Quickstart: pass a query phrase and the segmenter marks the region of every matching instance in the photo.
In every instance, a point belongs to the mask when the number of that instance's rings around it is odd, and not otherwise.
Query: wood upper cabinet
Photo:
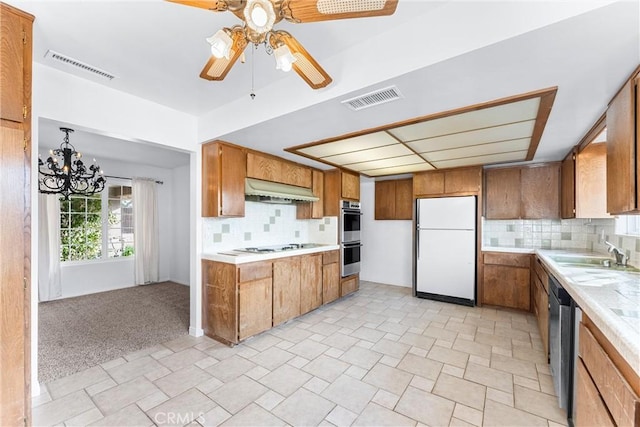
[[[561,177],[561,210],[562,218],[611,218],[607,211],[607,165],[607,148],[605,143],[590,143],[580,151],[573,149],[562,162]]]
[[[340,209],[340,200],[344,200],[359,201],[360,197],[360,186],[359,175],[352,172],[339,169],[334,169],[324,172],[324,216],[338,216]]]
[[[640,148],[638,134],[640,130],[640,98],[637,94],[639,75],[630,78],[610,103],[606,113],[607,135],[607,210],[610,214],[635,213],[640,209],[638,203],[639,197],[638,193],[639,189],[638,178],[640,158],[638,152]]]
[[[519,254],[491,252],[483,252],[484,261],[483,272],[483,304],[519,309],[529,311],[531,306],[530,276],[531,262],[531,256],[528,254]]]
[[[0,343],[0,426],[31,426],[31,348],[30,344],[31,292],[30,260],[31,237],[30,233],[31,212],[29,198],[31,183],[31,102],[32,32],[33,16],[0,2],[0,148],[2,163],[0,170],[0,210],[2,214],[3,227],[0,236],[0,264],[2,268],[2,287],[0,299]]]
[[[242,148],[218,141],[210,143],[203,144],[202,149],[202,217],[244,217],[245,199],[246,153]]]
[[[325,304],[334,301],[340,297],[340,254],[338,250],[334,251],[326,252],[323,253],[323,303]]]
[[[316,202],[308,203],[301,203],[297,204],[297,219],[318,219],[324,217],[324,173],[320,170],[312,169],[312,193],[320,199]]]
[[[521,169],[521,176],[522,194],[521,217],[527,219],[537,219],[560,218],[560,163],[554,163],[541,166],[526,167]]]
[[[574,218],[576,217],[576,154],[576,150],[572,149],[562,162],[561,167],[561,218],[565,219]]]
[[[322,271],[323,267],[322,258],[323,254],[314,254],[301,257],[300,278],[300,314],[304,314],[322,305],[323,289],[323,275]]]
[[[247,177],[281,183],[308,188],[312,188],[312,174],[311,169],[305,166],[269,155],[257,152],[249,151],[247,154]]]
[[[273,325],[275,326],[300,315],[301,311],[301,269],[301,257],[292,257],[279,259],[273,261]]]
[[[411,220],[413,216],[413,181],[410,177],[410,179],[379,181],[375,181],[375,220]]]
[[[478,194],[482,185],[482,167],[466,167],[452,169],[422,172],[413,175],[413,191],[414,197],[423,197],[447,195],[459,195]]]
[[[533,219],[560,218],[560,162],[522,167],[516,167],[489,169],[485,170],[485,219]]]
[[[512,219],[520,217],[521,195],[520,168],[500,168],[498,169],[487,169],[485,172],[485,215],[486,219]]]

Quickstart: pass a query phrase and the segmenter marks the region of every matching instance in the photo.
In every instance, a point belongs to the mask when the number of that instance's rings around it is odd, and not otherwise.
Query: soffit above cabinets
[[[288,148],[287,151],[331,165],[373,177],[456,167],[481,165],[532,160],[551,110],[557,89],[553,87],[458,109],[435,114],[342,136]]]

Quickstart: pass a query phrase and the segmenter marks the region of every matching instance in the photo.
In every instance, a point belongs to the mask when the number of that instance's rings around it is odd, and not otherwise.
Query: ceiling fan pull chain
[[[251,91],[250,96],[252,100],[254,100],[256,95],[254,91],[254,83],[255,63],[255,51],[257,48],[257,44],[254,44],[254,48],[252,49],[251,68]]]

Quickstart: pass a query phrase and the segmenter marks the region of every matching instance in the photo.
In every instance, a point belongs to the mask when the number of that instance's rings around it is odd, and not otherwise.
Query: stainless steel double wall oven
[[[361,222],[362,214],[359,202],[341,201],[340,228],[341,257],[342,261],[341,270],[341,276],[344,277],[354,274],[360,273],[361,249]]]

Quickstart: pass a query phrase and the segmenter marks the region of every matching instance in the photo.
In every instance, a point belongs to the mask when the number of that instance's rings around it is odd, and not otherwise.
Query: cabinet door
[[[245,200],[244,202],[246,167],[246,157],[244,152],[241,148],[216,142],[202,145],[202,217],[218,217],[222,216],[237,217],[244,216]]]
[[[239,289],[239,338],[240,340],[272,328],[272,280],[270,277],[254,281],[241,283],[238,285]]]
[[[218,337],[231,343],[238,342],[237,305],[236,282],[236,270],[235,265],[204,260],[202,265],[203,291],[204,332],[208,335]]]
[[[312,188],[312,173],[311,169],[305,166],[289,162],[283,161],[282,164],[282,173],[280,182],[291,185],[308,188]]]
[[[413,179],[405,179],[403,180],[397,180],[395,187],[395,219],[402,220],[411,220],[413,217]]]
[[[560,163],[556,163],[543,166],[523,168],[521,172],[521,176],[522,206],[521,210],[522,218],[529,219],[537,219],[560,218],[560,201],[559,197],[560,187]]]
[[[24,85],[25,81],[24,70],[24,50],[23,37],[26,37],[23,20],[20,16],[10,12],[4,8],[2,10],[2,18],[0,48],[1,65],[0,72],[0,114],[2,119],[21,123],[25,120],[23,110],[25,106],[24,99]]]
[[[323,265],[323,303],[325,304],[333,301],[340,297],[340,273],[339,262],[328,264]]]
[[[261,155],[250,151],[247,155],[247,177],[269,181],[276,182],[281,182],[283,174],[282,163],[273,157]]]
[[[323,282],[322,269],[322,254],[316,254],[301,257],[300,300],[300,313],[304,314],[322,305]]]
[[[375,220],[388,220],[395,219],[396,203],[396,188],[395,181],[391,180],[386,181],[375,181]]]
[[[606,143],[591,143],[586,147],[577,155],[576,164],[576,217],[581,218],[611,218],[607,211],[607,195],[606,174],[607,150]]]
[[[444,172],[438,171],[431,171],[429,172],[420,173],[414,175],[413,184],[413,191],[414,197],[418,197],[444,194],[445,189],[444,182],[445,177]]]
[[[563,160],[561,168],[561,218],[565,219],[576,218],[576,156],[575,151],[572,150],[567,157]]]
[[[521,193],[520,172],[520,168],[506,168],[502,169],[489,169],[485,171],[485,204],[486,210],[485,215],[486,219],[516,219],[520,218]]]
[[[360,175],[344,171],[341,171],[341,182],[342,186],[341,190],[342,198],[356,201],[360,201],[360,181],[359,176]]]
[[[444,190],[445,194],[466,193],[477,193],[481,187],[482,175],[482,170],[481,166],[476,168],[466,168],[450,170],[445,171],[445,185]]]
[[[636,117],[635,106],[635,82],[630,79],[612,101],[606,112],[607,132],[607,211],[612,214],[628,212],[637,209],[636,196],[636,150],[635,121]]]
[[[484,264],[483,287],[483,303],[486,304],[519,309],[530,311],[530,269],[524,268],[496,265],[488,265]]]
[[[316,202],[311,203],[311,218],[318,219],[324,217],[324,174],[322,171],[313,169],[312,174],[312,188],[313,194],[320,199]]]
[[[355,276],[351,276],[342,280],[341,279],[341,283],[340,296],[344,296],[358,290],[359,278],[356,274]]]
[[[575,426],[599,426],[603,427],[608,426],[612,427],[616,425],[611,418],[605,404],[602,400],[598,391],[580,357],[577,362],[576,411]]]
[[[273,325],[275,326],[300,315],[300,266],[300,257],[290,257],[273,261]]]

